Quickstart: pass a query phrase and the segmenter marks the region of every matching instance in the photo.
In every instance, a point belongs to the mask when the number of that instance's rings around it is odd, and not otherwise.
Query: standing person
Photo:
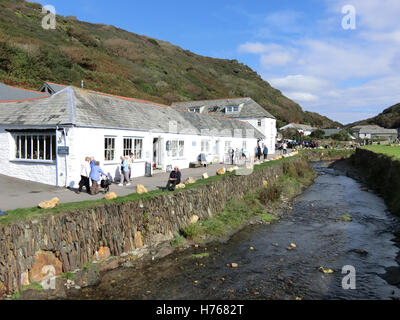
[[[261,158],[262,150],[260,145],[258,145],[257,148],[257,157],[259,161]]]
[[[231,161],[232,166],[234,163],[235,150],[232,148],[230,151]]]
[[[287,144],[285,141],[282,146],[283,152],[283,154],[287,154]]]
[[[178,167],[176,165],[174,169],[170,174],[170,176],[167,184],[166,189],[170,191],[174,191],[176,186],[176,185],[180,184],[181,180],[181,172],[180,172]]]
[[[119,185],[119,186],[123,186],[125,182],[126,183],[126,187],[130,185],[129,174],[129,167],[127,157],[125,157],[125,158],[121,156],[120,158],[121,160],[121,181]]]
[[[100,162],[98,161],[97,160],[91,170],[90,174],[90,178],[92,181],[91,194],[94,195],[98,193],[99,191],[100,185],[100,181],[101,179],[100,174],[106,176],[106,175],[102,170],[100,167]]]
[[[94,157],[90,157],[90,164],[91,170],[95,165],[96,161],[95,161]]]
[[[264,158],[264,160],[267,160],[268,156],[268,148],[265,144],[264,146],[263,152]]]
[[[131,152],[129,155],[128,161],[129,173],[129,182],[131,179],[132,169],[134,161],[134,154]]]
[[[79,188],[77,192],[79,195],[82,190],[83,186],[85,186],[87,193],[90,193],[90,178],[89,180],[91,169],[90,163],[90,159],[89,157],[85,157],[85,161],[81,164],[81,170],[80,175],[81,173],[81,179],[79,183]]]

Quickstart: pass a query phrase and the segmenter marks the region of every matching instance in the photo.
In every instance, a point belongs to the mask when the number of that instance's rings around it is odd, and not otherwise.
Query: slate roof
[[[136,99],[121,97],[71,87],[67,87],[57,93],[41,100],[4,103],[0,104],[0,124],[32,126],[54,126],[71,125],[83,127],[110,128],[172,133],[201,134],[219,136],[233,136],[235,128],[245,137],[248,129],[249,137],[254,137],[249,133],[254,132],[255,137],[264,139],[264,135],[247,123],[238,120],[192,113],[173,107]],[[201,130],[210,130],[207,133]],[[170,121],[176,121],[176,125]]]
[[[0,83],[0,102],[11,101],[21,100],[28,99],[36,99],[41,98],[47,96],[47,94],[42,93],[38,91],[29,90],[15,87],[6,85],[2,83]]]
[[[291,123],[281,128],[280,129],[280,130],[284,130],[288,128],[294,128],[298,130],[308,131],[312,131],[318,129],[309,125],[301,124]]]
[[[59,84],[48,82],[44,82],[42,86],[39,90],[41,92],[49,93],[50,94],[54,94],[66,88],[68,86]]]
[[[339,134],[343,129],[321,129],[325,132],[324,136],[325,134],[325,137],[330,137],[335,134]]]
[[[356,126],[352,128],[355,131],[359,133],[357,134],[393,134],[397,135],[398,132],[397,129],[388,129],[375,125],[367,125],[363,126]]]
[[[223,116],[233,118],[239,118],[243,119],[258,118],[263,117],[275,119],[275,117],[273,116],[261,106],[251,98],[247,97],[247,98],[226,99],[193,101],[183,102],[176,102],[171,105],[187,110],[192,107],[204,107],[201,114],[207,114],[212,115]],[[225,113],[225,106],[238,106],[242,105],[240,113]]]

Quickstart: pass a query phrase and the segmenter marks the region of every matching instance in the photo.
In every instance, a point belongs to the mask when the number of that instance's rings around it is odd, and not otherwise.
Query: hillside
[[[382,113],[375,117],[354,123],[348,126],[360,125],[371,124],[375,124],[385,128],[394,129],[400,128],[400,103],[395,105],[384,110]]]
[[[17,0],[0,0],[0,81],[6,83],[32,89],[38,89],[44,80],[78,86],[83,78],[86,88],[114,94],[145,99],[168,104],[178,101],[250,96],[271,113],[279,120],[279,125],[290,122],[304,123],[324,127],[336,127],[340,124],[318,114],[309,112],[304,112],[300,106],[283,95],[280,91],[273,88],[254,71],[247,66],[235,60],[216,59],[197,55],[166,42],[139,35],[108,25],[87,23],[78,20],[74,17],[57,16],[57,30],[44,30],[41,26],[43,15],[39,4]]]

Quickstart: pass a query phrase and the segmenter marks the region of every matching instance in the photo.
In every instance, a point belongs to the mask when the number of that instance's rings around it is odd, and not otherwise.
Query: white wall
[[[93,157],[100,162],[101,168],[110,178],[120,180],[120,157],[123,153],[123,137],[143,138],[143,159],[135,160],[132,170],[132,177],[145,176],[145,162],[153,162],[153,138],[162,138],[162,146],[164,158],[162,170],[166,169],[167,165],[177,166],[183,169],[189,167],[190,162],[196,162],[201,150],[201,140],[208,140],[210,147],[209,152],[206,152],[207,160],[214,163],[216,158],[222,163],[225,158],[225,142],[230,141],[230,148],[242,150],[245,140],[247,154],[253,156],[257,142],[257,138],[227,137],[174,134],[175,133],[155,133],[136,131],[112,129],[78,128],[70,128],[58,131],[56,137],[59,146],[69,146],[69,156],[58,155],[56,161],[50,163],[21,161],[14,161],[15,143],[11,134],[0,128],[0,146],[2,151],[0,155],[0,174],[6,175],[18,178],[62,187],[67,186],[75,189],[79,185],[81,164],[86,156]],[[166,151],[166,144],[167,140],[184,140],[184,153],[182,157],[174,157]],[[104,140],[106,136],[115,138],[115,161],[104,161]],[[216,152],[215,147],[217,139],[219,143],[219,152]]]
[[[255,128],[265,135],[266,138],[261,142],[265,144],[266,145],[267,145],[269,152],[269,154],[275,154],[275,147],[277,132],[276,124],[276,120],[271,118],[264,118],[260,119],[242,119],[252,125]],[[261,126],[258,126],[258,121],[261,120]]]
[[[56,185],[56,167],[55,163],[44,163],[15,160],[15,144],[13,136],[2,127],[0,127],[0,174],[1,174],[25,180],[39,182],[51,185]]]

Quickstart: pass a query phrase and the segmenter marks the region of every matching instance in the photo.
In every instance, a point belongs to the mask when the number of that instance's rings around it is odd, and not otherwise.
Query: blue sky
[[[161,1],[105,1],[49,0],[39,1],[42,5],[51,4],[56,8],[57,14],[77,16],[79,20],[113,25],[137,33],[167,41],[198,54],[219,58],[236,59],[248,65],[287,96],[300,104],[304,109],[317,112],[343,123],[347,123],[376,115],[384,109],[400,101],[400,26],[398,19],[400,12],[400,0],[251,0],[185,1],[181,0]],[[353,31],[342,29],[342,7],[351,4],[355,8],[356,27]]]

